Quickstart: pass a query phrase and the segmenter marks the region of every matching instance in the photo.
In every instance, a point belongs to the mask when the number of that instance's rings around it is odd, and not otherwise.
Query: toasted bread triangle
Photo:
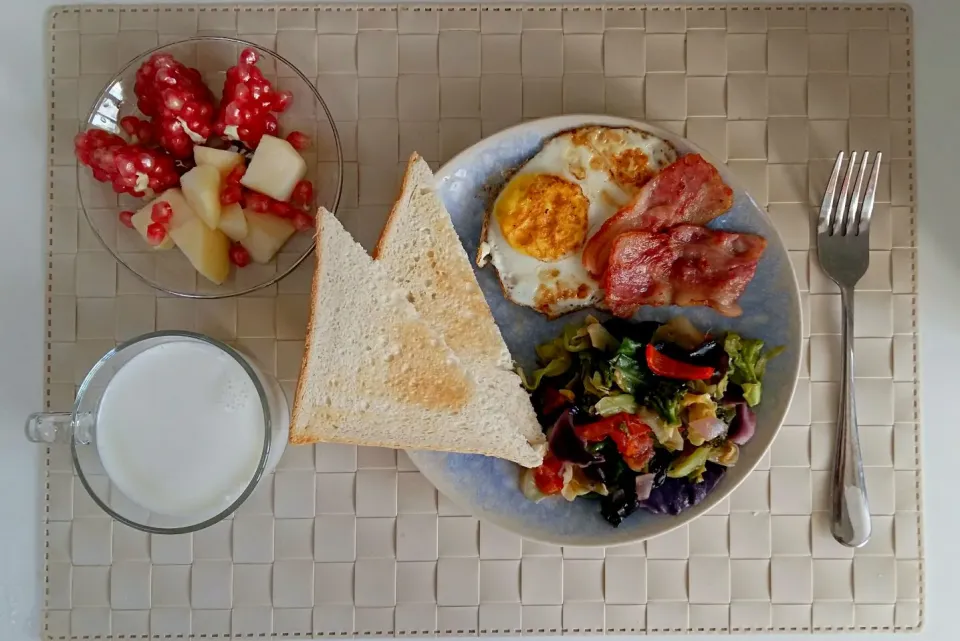
[[[420,317],[403,289],[396,285],[382,264],[373,261],[332,214],[321,208],[317,218],[317,262],[305,352],[292,414],[290,440],[293,444],[327,442],[485,454],[511,460],[531,468],[542,461],[542,446],[532,446],[517,426],[536,421],[527,397],[502,397],[500,390],[509,389],[515,374],[504,370],[477,373],[471,370],[447,346],[442,336]]]
[[[385,265],[395,282],[412,294],[411,302],[424,321],[444,337],[447,344],[468,368],[480,373],[490,370],[513,370],[513,360],[499,330],[477,280],[470,260],[448,213],[435,189],[435,177],[428,164],[415,152],[409,160],[403,182],[401,193],[392,210],[374,252],[375,259]],[[507,386],[499,393],[506,397],[513,397],[518,401],[528,398],[517,376],[500,378]],[[532,442],[542,439],[542,431],[531,412],[525,421],[517,421],[518,429]]]

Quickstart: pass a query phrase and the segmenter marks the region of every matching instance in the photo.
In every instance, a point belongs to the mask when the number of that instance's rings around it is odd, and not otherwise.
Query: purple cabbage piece
[[[755,434],[757,421],[755,413],[744,400],[736,404],[736,414],[731,422],[728,434],[728,439],[732,442],[738,445],[744,445],[751,440]]]
[[[583,466],[598,462],[597,458],[586,449],[586,444],[576,433],[574,429],[574,413],[569,407],[560,416],[548,432],[549,449],[559,460]]]
[[[676,515],[684,510],[694,506],[701,502],[720,480],[726,471],[726,467],[707,463],[702,482],[696,483],[686,478],[666,478],[662,484],[653,489],[648,499],[640,502],[640,507],[651,513]]]

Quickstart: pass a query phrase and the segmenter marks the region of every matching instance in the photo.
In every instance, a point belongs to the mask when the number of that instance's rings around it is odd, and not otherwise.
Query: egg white
[[[501,192],[501,196],[517,177],[530,174],[547,174],[557,176],[580,187],[589,204],[586,240],[623,205],[638,191],[635,185],[616,183],[609,172],[607,159],[627,149],[638,149],[646,155],[650,171],[654,173],[676,160],[678,154],[669,143],[648,133],[632,129],[617,128],[614,135],[604,135],[610,128],[592,127],[572,132],[564,132],[550,139],[536,155],[520,167]],[[603,299],[599,284],[584,268],[581,261],[583,244],[574,251],[556,260],[543,261],[514,249],[503,235],[496,213],[500,199],[499,195],[487,217],[481,248],[481,259],[488,257],[497,270],[505,296],[516,304],[532,307],[553,318],[598,303]],[[541,296],[544,290],[553,291],[546,302]]]

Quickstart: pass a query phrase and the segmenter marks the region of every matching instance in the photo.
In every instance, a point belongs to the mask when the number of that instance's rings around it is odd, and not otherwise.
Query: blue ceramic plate
[[[799,370],[801,343],[801,319],[798,288],[787,251],[767,215],[738,184],[729,170],[687,140],[645,123],[605,116],[583,116],[569,115],[524,123],[484,139],[447,163],[437,174],[437,187],[469,256],[475,256],[484,215],[510,173],[534,155],[547,139],[558,132],[586,125],[633,126],[655,134],[673,143],[681,154],[699,152],[717,167],[726,182],[734,189],[735,201],[731,210],[711,223],[711,228],[759,234],[769,242],[754,278],[739,302],[745,312],[739,318],[726,318],[707,308],[642,308],[636,319],[665,320],[682,313],[701,329],[714,331],[733,330],[745,336],[763,339],[770,346],[784,345],[787,351],[770,362],[765,375],[763,401],[757,409],[758,427],[756,435],[741,451],[739,461],[704,501],[678,516],[635,513],[615,529],[602,519],[596,502],[585,500],[569,502],[557,497],[534,504],[526,499],[518,488],[518,467],[508,461],[481,456],[433,452],[409,452],[418,468],[443,494],[473,514],[527,538],[562,545],[585,546],[622,544],[660,535],[699,516],[727,497],[752,471],[772,443],[790,404]],[[495,318],[515,359],[526,368],[534,364],[534,346],[558,336],[565,324],[581,320],[588,310],[551,321],[527,307],[518,306],[504,299],[493,266],[477,270],[477,276]]]

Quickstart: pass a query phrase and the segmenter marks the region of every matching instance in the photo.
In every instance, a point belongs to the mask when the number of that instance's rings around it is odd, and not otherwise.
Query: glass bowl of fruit
[[[228,37],[197,37],[154,48],[129,62],[103,88],[75,140],[80,204],[92,232],[117,261],[147,285],[172,295],[193,298],[222,298],[240,295],[273,285],[298,268],[314,249],[314,216],[319,205],[336,212],[341,192],[343,168],[341,143],[331,113],[311,81],[286,59],[256,44]]]

